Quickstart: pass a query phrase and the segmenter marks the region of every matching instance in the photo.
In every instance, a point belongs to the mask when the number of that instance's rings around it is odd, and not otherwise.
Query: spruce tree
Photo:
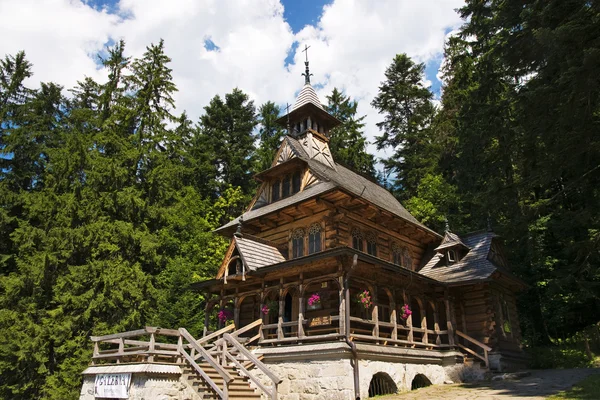
[[[394,190],[402,200],[415,195],[419,181],[435,167],[436,150],[434,146],[434,135],[431,127],[435,112],[435,108],[432,103],[433,95],[430,90],[423,85],[425,64],[416,64],[405,54],[397,54],[385,73],[386,80],[380,84],[378,95],[372,100],[372,104],[385,118],[377,124],[383,134],[375,139],[378,149],[388,148],[394,153],[389,158],[382,160],[387,170],[395,176],[394,185]]]
[[[360,117],[356,117],[358,102],[351,99],[336,88],[334,88],[331,95],[327,96],[328,104],[325,109],[343,123],[330,132],[330,147],[334,160],[338,161],[361,173],[372,177],[375,175],[374,160],[373,156],[366,151],[367,141],[363,134],[365,116]]]
[[[279,116],[280,108],[275,103],[268,101],[259,107],[258,114],[259,134],[260,144],[257,153],[257,171],[262,171],[270,168],[283,136],[285,133],[281,126],[275,122]]]

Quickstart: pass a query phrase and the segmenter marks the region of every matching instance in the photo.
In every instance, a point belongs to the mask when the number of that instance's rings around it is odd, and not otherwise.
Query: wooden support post
[[[299,284],[298,288],[299,296],[298,295],[299,302],[298,325],[297,330],[297,334],[298,338],[304,338],[304,326],[303,328],[304,312],[305,312],[304,307],[305,303],[304,298],[304,293],[303,274],[304,273],[300,272],[299,277]]]
[[[434,330],[436,333],[436,339],[435,343],[438,345],[441,344],[441,338],[439,333],[440,329],[439,322],[439,317],[438,308],[435,303],[434,301],[433,303],[433,307],[434,313],[433,318],[434,316]]]
[[[390,311],[391,309],[390,321],[393,325],[392,336],[392,340],[397,340],[398,338],[398,331],[396,303],[395,298],[396,294],[396,290],[392,291],[392,297],[390,303]]]
[[[124,338],[120,338],[119,343],[119,348],[118,352],[121,354],[125,353],[124,352]],[[119,363],[120,365],[121,358],[120,356],[116,361],[118,365]]]
[[[345,310],[346,304],[344,287],[343,270],[339,269],[341,274],[338,279],[340,289],[339,292],[339,324],[340,334],[346,334],[346,319],[344,318],[345,314]]]
[[[259,328],[259,342],[263,341],[265,339],[264,334],[263,326],[267,323],[268,313],[266,316],[262,311],[262,310],[266,303],[265,292],[265,282],[263,278],[261,284],[260,305],[260,309],[261,309],[260,313],[263,324],[262,324]]]
[[[177,342],[178,352],[179,354],[176,361],[178,365],[179,364],[182,364],[184,360],[181,356],[184,350],[183,347],[183,338],[180,332],[180,334],[178,337],[178,344]]]
[[[283,295],[284,291],[283,286],[283,278],[280,278],[279,295],[278,323],[277,332],[277,336],[280,340],[284,338],[284,334],[282,326],[283,320],[284,309],[285,305]]]
[[[427,329],[428,329],[427,324],[427,318],[426,316],[427,312],[427,308],[426,303],[421,302],[419,303],[421,318],[421,329],[423,330],[422,337],[422,343],[427,344],[429,343]]]
[[[236,287],[236,295],[234,298],[234,322],[236,329],[240,329],[241,327],[239,322],[240,312],[240,306],[239,302],[240,298],[238,296],[238,290]]]
[[[207,301],[205,308],[205,317],[203,333],[203,337],[205,337],[207,335],[208,329],[210,322],[210,313],[209,309],[210,301]]]
[[[413,326],[412,315],[409,315],[407,319],[406,318],[406,323],[409,328],[408,338],[407,338],[409,342],[414,342]],[[403,294],[404,304],[410,304],[410,296],[405,292],[407,291],[403,290]]]
[[[446,309],[447,328],[448,334],[448,341],[449,345],[453,346],[455,343],[455,336],[454,331],[453,318],[452,317],[453,313],[450,306],[450,300],[449,302],[448,292],[446,291],[444,295],[444,301]]]
[[[374,299],[373,304],[374,304],[373,309],[371,315],[371,319],[372,319],[374,323],[374,327],[372,331],[373,336],[378,338],[379,336],[379,331],[378,310],[378,297],[377,288],[373,286],[373,290],[372,297]]]
[[[150,363],[154,362],[154,356],[153,352],[155,351],[155,334],[153,330],[150,335],[149,347],[149,351],[150,355],[148,357],[148,362]]]

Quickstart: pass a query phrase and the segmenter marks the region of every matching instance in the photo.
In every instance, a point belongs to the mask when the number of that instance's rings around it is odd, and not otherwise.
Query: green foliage
[[[536,347],[528,349],[527,351],[531,358],[529,364],[531,368],[540,369],[571,368],[584,368],[593,366],[593,362],[590,361],[583,350],[574,348],[554,347],[547,346],[545,347]]]
[[[260,107],[258,111],[259,133],[260,145],[257,151],[257,165],[256,170],[259,172],[270,168],[285,133],[281,126],[275,122],[279,116],[280,108],[274,103],[269,101],[262,105]]]
[[[199,128],[194,143],[195,155],[199,162],[199,170],[197,176],[201,177],[198,186],[205,186],[209,188],[205,194],[216,200],[227,186],[241,187],[244,194],[250,198],[256,186],[252,177],[253,166],[255,165],[255,136],[253,132],[257,122],[254,104],[245,93],[236,88],[230,93],[226,94],[224,101],[219,95],[215,96],[205,108],[205,114],[201,116]]]
[[[578,383],[568,390],[551,396],[546,399],[551,400],[595,400],[600,398],[600,375],[595,374],[590,376],[589,376],[582,381]]]
[[[348,166],[356,171],[369,176],[375,176],[374,160],[373,156],[366,151],[367,142],[363,132],[365,115],[358,118],[356,117],[358,101],[351,101],[349,96],[346,96],[336,88],[334,88],[331,95],[327,96],[328,103],[326,110],[341,121],[343,124],[335,128],[330,132],[330,147],[334,160]]]
[[[23,87],[23,80],[30,75],[30,65],[21,53],[0,63],[1,104],[0,143],[0,306],[0,390],[1,399],[76,399],[80,388],[80,373],[89,362],[91,351],[89,336],[135,329],[145,325],[185,326],[196,336],[202,329],[204,298],[198,293],[188,290],[189,284],[213,277],[227,246],[226,239],[213,237],[212,231],[242,210],[248,200],[248,182],[244,182],[247,191],[229,184],[243,180],[250,167],[236,165],[218,178],[219,188],[202,185],[196,174],[203,161],[214,157],[213,149],[199,147],[194,138],[196,131],[224,133],[229,125],[245,120],[237,134],[250,133],[255,124],[253,104],[238,90],[227,96],[226,111],[234,114],[233,120],[216,112],[202,128],[194,127],[185,114],[173,116],[175,87],[162,42],[150,46],[141,58],[130,61],[124,54],[124,42],[119,42],[102,62],[108,71],[108,81],[100,84],[87,77],[71,90],[73,98],[67,99],[59,86],[49,83],[36,90]],[[248,152],[237,154],[229,147],[230,162],[248,158]]]
[[[405,54],[398,54],[385,72],[386,80],[380,85],[378,94],[371,103],[384,117],[383,121],[376,124],[383,133],[375,139],[378,149],[389,148],[394,152],[392,156],[386,159],[382,160],[388,172],[395,175],[394,183],[394,189],[401,199],[407,199],[415,195],[420,181],[428,172],[433,172],[435,168],[437,155],[434,144],[434,132],[432,125],[435,114],[435,108],[432,103],[433,95],[423,84],[425,64],[416,64]]]

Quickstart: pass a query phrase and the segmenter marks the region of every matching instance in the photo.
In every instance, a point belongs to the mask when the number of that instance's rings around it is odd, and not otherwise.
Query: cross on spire
[[[305,44],[305,48],[302,51],[306,53],[305,69],[305,73],[304,73],[301,75],[305,77],[305,84],[310,84],[310,76],[312,75],[314,75],[309,72],[308,50],[310,47]]]

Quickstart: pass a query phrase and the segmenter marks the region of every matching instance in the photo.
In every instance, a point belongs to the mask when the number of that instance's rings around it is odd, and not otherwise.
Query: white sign
[[[97,374],[95,380],[95,398],[110,398],[125,399],[129,398],[129,388],[131,380],[131,373],[124,373],[120,374]]]

